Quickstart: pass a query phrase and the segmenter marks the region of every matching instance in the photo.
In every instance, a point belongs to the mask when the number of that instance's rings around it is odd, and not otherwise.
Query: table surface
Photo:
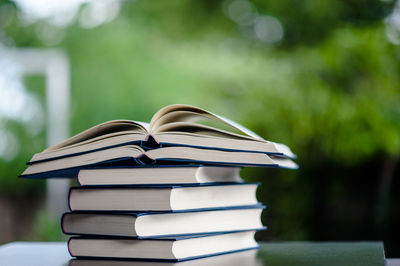
[[[0,246],[0,266],[18,266],[22,265],[41,266],[65,266],[63,265],[80,266],[110,265],[119,266],[147,266],[154,265],[158,266],[175,265],[181,266],[218,265],[232,266],[239,265],[257,266],[292,265],[376,265],[400,265],[400,259],[391,259],[385,261],[384,256],[383,244],[380,242],[266,242],[260,243],[260,250],[247,251],[195,260],[178,263],[168,263],[113,260],[90,260],[74,259],[69,255],[66,242],[13,242]]]

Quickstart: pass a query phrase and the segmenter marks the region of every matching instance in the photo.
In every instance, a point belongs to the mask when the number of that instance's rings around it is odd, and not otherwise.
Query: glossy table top
[[[217,256],[177,263],[148,262],[138,261],[114,260],[89,260],[75,259],[70,256],[65,242],[13,242],[0,246],[0,266],[18,266],[22,265],[41,266],[61,266],[65,265],[80,266],[110,265],[119,266],[148,266],[152,265],[163,266],[171,265],[186,266],[211,265],[230,265],[234,266],[238,265],[260,266],[289,265],[385,265],[383,245],[381,242],[264,242],[259,244],[261,249]],[[394,265],[399,260],[392,260],[386,265]]]

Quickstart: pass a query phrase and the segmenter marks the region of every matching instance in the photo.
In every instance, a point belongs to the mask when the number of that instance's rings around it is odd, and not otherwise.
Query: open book
[[[76,177],[80,169],[90,167],[120,164],[121,165],[153,165],[157,167],[161,165],[186,164],[190,163],[212,165],[229,165],[242,166],[275,167],[296,169],[298,165],[288,158],[269,156],[263,153],[241,152],[233,152],[217,150],[211,150],[188,147],[179,147],[181,146],[160,148],[146,151],[139,146],[135,145],[124,145],[77,155],[68,157],[61,157],[55,160],[46,160],[30,164],[20,177],[33,178],[72,177]]]
[[[80,168],[129,159],[138,165],[149,164],[193,163],[223,165],[254,166],[297,168],[296,164],[288,158],[296,157],[286,145],[267,141],[248,129],[230,120],[196,107],[187,105],[170,105],[159,110],[153,117],[150,124],[127,120],[116,120],[103,123],[80,133],[63,142],[34,155],[28,163],[30,167],[20,176],[27,177],[75,177]],[[203,120],[216,124],[217,127],[201,124]],[[227,126],[230,130],[221,129]]]
[[[211,149],[257,152],[286,157],[295,158],[295,156],[289,148],[283,144],[267,141],[248,129],[228,119],[191,105],[174,104],[163,108],[156,112],[149,124],[142,122],[127,120],[115,120],[106,122],[93,127],[74,136],[61,143],[47,149],[40,153],[34,155],[30,163],[83,153],[115,146],[132,144],[136,144],[146,149],[174,146],[186,146]],[[199,122],[208,120],[217,125],[219,128],[206,125]],[[222,129],[224,126],[233,129],[229,131]]]

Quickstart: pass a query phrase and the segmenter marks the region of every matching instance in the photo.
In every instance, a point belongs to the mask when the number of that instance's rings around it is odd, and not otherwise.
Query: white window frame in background
[[[68,57],[65,52],[59,49],[22,48],[18,48],[10,51],[9,55],[13,63],[15,63],[22,75],[43,75],[45,78],[45,95],[46,105],[45,109],[46,119],[46,142],[47,146],[52,146],[64,140],[69,137],[70,131],[70,65]],[[46,207],[50,215],[58,219],[63,212],[67,209],[67,199],[70,181],[70,179],[60,178],[58,179],[48,179],[46,185]]]

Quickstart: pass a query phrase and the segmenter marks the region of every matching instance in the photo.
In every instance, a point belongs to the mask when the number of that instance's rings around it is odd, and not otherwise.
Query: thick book
[[[72,257],[113,258],[136,259],[164,261],[183,261],[200,258],[259,248],[254,238],[255,231],[246,231],[244,232],[239,232],[200,236],[183,237],[179,237],[160,239],[137,239],[115,238],[93,238],[71,237],[68,243],[68,248]]]
[[[257,249],[251,249],[246,251],[236,252],[232,252],[227,254],[223,254],[218,256],[212,256],[199,259],[195,260],[190,260],[182,262],[165,262],[161,263],[156,261],[130,260],[112,259],[73,259],[69,261],[69,266],[262,266],[261,261],[257,257]]]
[[[116,236],[122,236],[142,238],[148,238],[183,235],[204,234],[210,233],[227,232],[249,230],[260,230],[264,228],[261,222],[261,212],[265,206],[260,205],[237,208],[228,208],[216,210],[180,211],[159,213],[155,212],[141,213],[114,212],[110,213],[104,212],[71,212],[63,214],[61,223],[63,232],[66,234]]]
[[[233,121],[200,108],[188,105],[178,104],[167,106],[155,113],[150,123],[141,122],[129,120],[115,120],[106,122],[93,127],[78,134],[68,139],[33,156],[31,163],[43,160],[55,159],[60,157],[83,153],[114,146],[129,144],[137,144],[143,147],[148,148],[167,146],[184,146],[228,150],[258,152],[287,157],[295,158],[295,154],[286,145],[265,140],[250,130],[239,124]],[[213,126],[205,125],[206,122],[213,124]]]
[[[257,204],[256,191],[258,184],[252,183],[238,183],[238,184],[187,186],[171,186],[153,187],[149,186],[137,187],[79,187],[71,188],[69,194],[69,208],[73,211],[176,211],[200,209],[221,208],[239,206],[248,206]]]
[[[222,183],[243,183],[244,181],[240,176],[240,167],[224,167],[212,166],[194,165],[180,166],[143,167],[100,167],[89,169],[81,169],[78,174],[78,182],[80,186],[103,185],[157,185],[180,184],[199,184]]]
[[[201,149],[189,147],[168,147],[155,149],[146,151],[139,146],[135,145],[127,145],[101,150],[69,157],[63,157],[56,160],[50,160],[37,162],[29,165],[20,177],[35,178],[62,177],[76,177],[80,169],[87,167],[118,162],[122,164],[132,165],[161,164],[181,163],[185,164],[189,163],[219,165],[273,167],[277,167],[295,169],[298,167],[292,160],[283,157],[269,156],[263,153],[241,152]]]
[[[28,177],[50,177],[64,177],[77,175],[76,168],[94,165],[116,160],[131,159],[139,164],[154,163],[162,163],[174,161],[219,164],[266,166],[273,166],[291,168],[297,168],[296,164],[285,158],[296,158],[295,154],[285,145],[268,141],[246,128],[230,120],[196,107],[187,105],[172,105],[163,108],[156,113],[149,124],[141,122],[126,120],[116,120],[103,123],[78,134],[63,142],[34,155],[28,163],[30,166],[21,176]],[[204,120],[212,121],[218,127],[212,127],[198,122]],[[220,127],[230,127],[230,131],[225,130]]]

